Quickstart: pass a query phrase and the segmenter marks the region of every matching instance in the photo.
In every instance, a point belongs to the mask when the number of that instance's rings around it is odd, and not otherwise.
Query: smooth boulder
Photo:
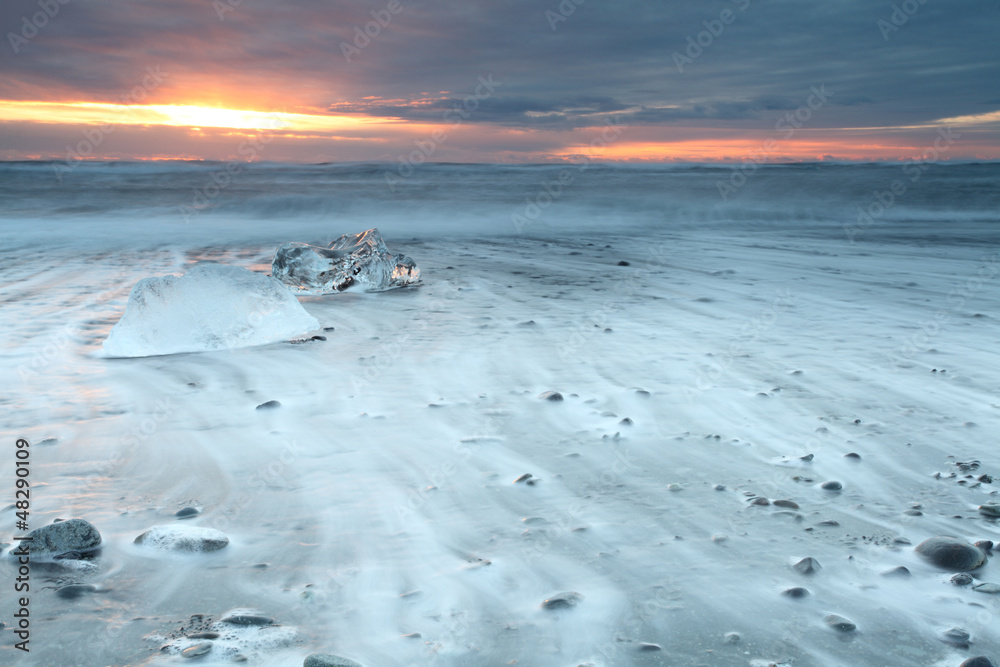
[[[914,548],[916,552],[929,562],[943,569],[957,572],[974,570],[984,565],[986,561],[986,554],[979,548],[966,542],[950,537],[938,536],[929,538]]]
[[[102,542],[102,538],[96,527],[82,519],[70,519],[32,530],[20,544],[27,545],[32,558],[49,559],[56,559],[89,552],[99,548]]]

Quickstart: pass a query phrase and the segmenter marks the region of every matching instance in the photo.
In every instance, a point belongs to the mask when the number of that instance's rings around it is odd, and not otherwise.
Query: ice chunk
[[[132,290],[124,314],[102,345],[107,354],[118,357],[134,357],[237,348],[285,340],[319,328],[319,321],[307,313],[292,294],[277,280],[239,267],[202,263],[181,276],[166,276],[141,279]]]
[[[358,234],[343,235],[325,248],[302,243],[286,243],[277,249],[272,265],[272,276],[302,293],[323,294],[340,292],[355,284],[367,290],[380,291],[401,287],[415,283],[419,280],[420,272],[414,261],[406,256],[389,252],[377,229],[373,228]]]

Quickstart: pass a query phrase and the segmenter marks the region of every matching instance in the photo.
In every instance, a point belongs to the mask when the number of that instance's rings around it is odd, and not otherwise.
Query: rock
[[[212,632],[200,632],[186,635],[186,638],[191,639],[203,639],[212,640],[220,638],[220,634],[216,632]]]
[[[401,254],[390,253],[377,229],[373,228],[357,234],[347,234],[340,237],[327,248],[296,242],[286,243],[277,248],[272,264],[272,274],[274,278],[302,293],[313,294],[330,294],[339,292],[356,285],[368,290],[379,291],[402,287],[419,282],[420,270],[412,259]]]
[[[548,391],[541,394],[539,394],[538,398],[543,400],[552,401],[563,401],[564,399],[562,394],[556,391]]]
[[[960,667],[997,667],[996,663],[988,657],[984,656],[976,656],[978,657],[973,657],[966,660],[961,663]]]
[[[215,529],[179,524],[166,524],[153,527],[136,538],[133,543],[155,550],[194,553],[214,552],[224,548],[229,544],[229,538],[223,533]]]
[[[359,663],[339,656],[328,654],[321,654],[318,653],[307,656],[302,667],[364,667]]]
[[[972,590],[983,593],[988,594],[1000,594],[1000,585],[993,583],[981,583],[972,587]]]
[[[626,417],[619,421],[619,425],[626,426],[630,426],[634,424],[633,420],[628,417]]]
[[[941,633],[940,636],[941,641],[952,645],[961,646],[967,646],[970,642],[971,634],[959,627],[953,627]]]
[[[793,587],[782,591],[781,595],[791,598],[796,599],[800,599],[808,596],[810,592],[806,589],[801,587]]]
[[[70,519],[32,530],[25,538],[31,538],[30,543],[26,540],[20,544],[28,544],[31,558],[43,560],[77,555],[90,552],[99,548],[102,542],[101,535],[95,526],[82,519]]]
[[[856,453],[852,452],[844,455],[844,457],[858,461],[861,460],[861,456]]]
[[[857,626],[846,618],[835,614],[830,614],[824,618],[824,622],[831,628],[839,632],[846,633],[856,631]]]
[[[544,600],[541,605],[544,609],[561,609],[574,607],[583,600],[583,596],[578,593],[570,591],[571,592],[562,592]]]
[[[911,572],[904,566],[899,566],[880,573],[881,577],[892,578],[908,578],[911,576]]]
[[[56,590],[56,595],[61,598],[70,600],[77,599],[89,593],[95,592],[98,590],[97,586],[90,584],[71,584],[61,587]]]
[[[275,409],[281,406],[280,402],[276,400],[270,400],[255,407],[256,410],[266,410]]]
[[[742,638],[740,634],[736,632],[728,632],[723,636],[723,641],[728,644],[736,644],[740,642]]]
[[[818,561],[811,557],[806,557],[795,563],[793,567],[799,572],[806,575],[812,575],[822,569],[822,568]]]
[[[243,613],[235,613],[222,618],[219,622],[240,626],[265,626],[274,624],[273,619],[262,615]]]
[[[620,261],[619,261],[617,265],[620,266],[630,266],[630,264],[628,261],[622,260]]]
[[[838,491],[842,490],[843,486],[839,481],[831,480],[821,483],[821,489],[829,491]]]
[[[770,501],[764,497],[755,497],[750,502],[751,505],[766,506],[770,505]]]
[[[637,646],[638,650],[645,652],[651,652],[660,651],[663,649],[660,645],[653,643],[640,642]]]
[[[974,570],[982,566],[986,561],[986,554],[977,547],[962,541],[949,537],[939,537],[930,537],[915,547],[915,551],[931,563],[943,569],[954,571],[967,571]]]
[[[954,585],[963,587],[968,586],[972,584],[974,580],[972,576],[968,574],[964,573],[959,573],[951,577],[950,582]]]
[[[113,357],[135,357],[238,348],[284,341],[318,328],[319,322],[305,311],[293,294],[276,279],[235,266],[200,263],[183,275],[143,278],[132,289],[124,314],[103,343],[104,352]]]
[[[988,554],[994,548],[994,543],[990,540],[981,540],[974,543],[974,547],[975,545]]]
[[[206,655],[212,650],[213,644],[210,642],[202,642],[185,649],[180,653],[182,657],[190,659],[197,658]]]
[[[175,517],[179,519],[184,519],[191,518],[201,513],[198,509],[189,506],[181,509],[175,513]]]
[[[979,506],[979,512],[985,516],[991,517],[995,518],[1000,517],[1000,504],[994,503],[987,503]]]
[[[516,479],[515,478],[514,483],[517,483],[524,482],[532,478],[534,476],[530,473],[524,473]]]
[[[787,500],[773,500],[773,505],[784,508],[799,510],[799,505],[793,501]]]

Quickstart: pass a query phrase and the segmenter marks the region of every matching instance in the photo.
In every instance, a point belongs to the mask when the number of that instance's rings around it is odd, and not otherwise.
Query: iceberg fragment
[[[112,329],[103,346],[105,353],[115,357],[134,357],[237,348],[270,343],[289,339],[319,328],[318,320],[307,313],[294,296],[277,280],[239,267],[202,263],[181,276],[150,277],[140,280],[131,291],[124,315]]]
[[[373,228],[357,234],[347,234],[340,237],[327,248],[297,242],[285,243],[277,249],[272,265],[272,276],[301,293],[310,294],[326,294],[340,292],[354,285],[373,291],[381,291],[410,285],[419,281],[420,271],[412,259],[404,255],[390,253],[377,229]]]

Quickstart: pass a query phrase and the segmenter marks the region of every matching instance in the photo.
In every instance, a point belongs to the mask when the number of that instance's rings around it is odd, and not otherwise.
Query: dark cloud
[[[510,0],[402,0],[399,13],[389,13],[390,0],[342,1],[330,0],[135,0],[70,0],[15,54],[7,36],[0,45],[0,98],[13,99],[66,98],[112,101],[137,84],[147,66],[158,65],[171,76],[162,94],[230,104],[235,99],[272,108],[319,108],[336,112],[434,122],[476,91],[480,77],[491,76],[502,85],[478,103],[467,122],[531,128],[570,128],[603,123],[608,114],[626,114],[634,124],[669,125],[682,121],[716,127],[772,127],[775,119],[808,103],[811,87],[824,85],[832,97],[809,121],[814,129],[915,125],[941,118],[984,113],[999,108],[1000,55],[996,43],[1000,6],[978,0],[927,1],[903,21],[890,4],[858,0],[820,3],[795,0],[616,0],[514,2]],[[0,28],[4,35],[21,32],[24,17],[39,11],[38,0],[7,0],[0,9]]]

